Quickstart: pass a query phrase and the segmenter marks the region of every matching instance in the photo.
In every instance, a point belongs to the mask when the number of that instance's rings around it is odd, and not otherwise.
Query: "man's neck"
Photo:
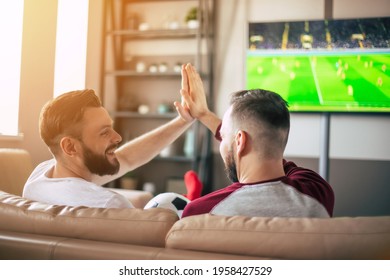
[[[283,167],[283,160],[281,159],[256,160],[252,160],[248,159],[242,160],[241,163],[236,163],[241,166],[237,166],[238,178],[240,183],[252,183],[266,181],[285,176],[285,173]]]
[[[74,165],[71,165],[57,161],[55,165],[51,171],[46,175],[51,178],[70,178],[68,177],[76,178],[80,178],[89,181],[91,181],[91,176],[89,172],[84,172],[80,171],[81,169]]]

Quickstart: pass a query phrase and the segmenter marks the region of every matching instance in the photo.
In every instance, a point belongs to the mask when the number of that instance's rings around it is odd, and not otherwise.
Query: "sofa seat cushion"
[[[390,217],[359,217],[353,218],[349,217],[331,218],[288,218],[270,217],[216,216],[207,214],[184,218],[176,223],[167,235],[166,246],[169,248],[195,250],[283,259],[379,259],[390,258]]]
[[[204,252],[183,250],[169,249],[165,248],[107,242],[75,239],[24,233],[9,232],[0,230],[0,260],[19,260],[17,259],[30,260],[34,259],[41,260],[52,259],[71,260],[73,259],[82,260],[153,260],[157,259],[164,260],[176,260],[180,259],[193,260],[201,260],[212,259],[216,260],[227,259],[259,259],[257,258],[227,254],[220,254]]]
[[[170,210],[158,208],[145,210],[141,209],[113,209],[65,206],[50,205],[25,199],[21,197],[0,191],[0,229],[9,231],[27,233],[83,239],[150,246],[164,247],[166,234],[172,226],[178,219],[176,213]]]

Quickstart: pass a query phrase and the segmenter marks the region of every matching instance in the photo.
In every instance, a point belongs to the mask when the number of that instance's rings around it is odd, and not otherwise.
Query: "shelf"
[[[158,156],[153,160],[164,161],[169,161],[182,162],[186,162],[190,163],[194,161],[196,159],[193,157],[189,157],[182,155],[184,156],[172,156],[166,157]]]
[[[173,72],[154,72],[156,73],[146,71],[142,72],[138,72],[133,70],[116,70],[112,71],[107,71],[106,73],[107,75],[118,76],[137,77],[155,77],[174,78],[179,78],[181,77],[181,73]]]
[[[107,33],[108,36],[122,36],[126,39],[170,39],[187,38],[191,38],[195,39],[198,33],[198,29],[181,28],[179,29],[153,29],[141,31],[139,30],[114,30]]]
[[[144,2],[142,3],[149,2],[168,2],[183,1],[194,2],[194,0],[125,0],[123,1],[127,4],[137,3]]]
[[[181,73],[171,72],[159,72],[153,73],[146,71],[142,72],[138,72],[133,70],[115,70],[113,71],[107,71],[105,75],[109,75],[119,77],[134,77],[155,78],[160,78],[158,77],[165,78],[181,78]],[[204,79],[208,79],[208,75],[204,74],[205,73],[200,73],[201,78]]]
[[[110,115],[117,118],[130,118],[149,119],[172,119],[176,117],[177,115],[177,113],[176,112],[168,113],[163,113],[165,114],[159,113],[153,113],[141,114],[137,112],[123,111],[117,111],[115,112],[110,112]]]

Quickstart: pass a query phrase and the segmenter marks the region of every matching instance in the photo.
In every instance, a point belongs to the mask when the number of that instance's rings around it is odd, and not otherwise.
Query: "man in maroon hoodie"
[[[311,170],[296,166],[293,162],[286,161],[283,157],[289,134],[290,122],[288,105],[281,96],[273,92],[259,89],[238,91],[232,95],[230,106],[224,115],[222,120],[208,109],[206,98],[202,82],[199,75],[194,67],[189,64],[185,66],[185,73],[181,93],[183,99],[191,115],[199,120],[213,132],[220,143],[220,153],[225,164],[226,172],[233,184],[194,200],[185,207],[182,217],[207,213],[219,215],[269,216],[292,217],[331,217],[333,213],[334,201],[334,194],[330,185],[320,176]]]

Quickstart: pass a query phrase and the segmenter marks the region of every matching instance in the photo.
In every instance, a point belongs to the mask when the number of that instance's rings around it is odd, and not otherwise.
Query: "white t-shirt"
[[[23,197],[33,200],[56,205],[83,206],[105,208],[134,208],[130,201],[123,196],[93,183],[80,178],[68,177],[70,178],[50,178],[45,175],[55,166],[55,159],[52,159],[39,164],[32,173],[25,184],[23,192]]]

